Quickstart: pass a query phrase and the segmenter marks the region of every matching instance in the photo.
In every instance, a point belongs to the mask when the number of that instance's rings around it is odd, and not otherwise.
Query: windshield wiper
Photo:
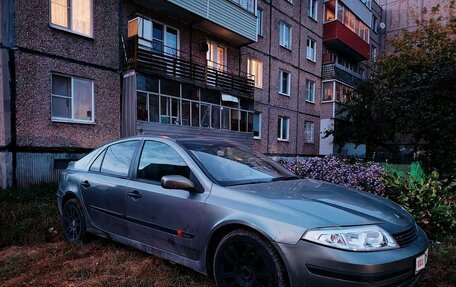
[[[297,176],[283,176],[281,177],[277,177],[272,179],[271,181],[283,181],[290,180],[301,179],[301,177]]]

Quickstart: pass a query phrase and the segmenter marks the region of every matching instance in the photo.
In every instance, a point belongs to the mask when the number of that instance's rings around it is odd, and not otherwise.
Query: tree
[[[345,119],[350,124],[341,124],[346,128],[339,128],[336,122],[336,128],[331,132],[334,136],[334,141],[339,144],[349,142],[357,144],[366,144],[367,157],[372,156],[373,151],[403,144],[408,144],[418,152],[420,158],[428,167],[437,169],[442,173],[454,176],[456,172],[456,19],[452,18],[447,24],[442,24],[435,20],[430,20],[426,22],[417,22],[417,30],[405,31],[390,43],[393,49],[393,53],[382,55],[377,62],[377,70],[372,79],[362,84],[358,89],[360,95],[355,94],[347,95],[345,103],[341,109],[341,114],[346,115]]]

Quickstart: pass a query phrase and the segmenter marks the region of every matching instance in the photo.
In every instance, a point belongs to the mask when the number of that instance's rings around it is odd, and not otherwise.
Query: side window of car
[[[137,172],[137,178],[160,182],[163,176],[168,175],[180,175],[190,179],[190,170],[184,161],[174,149],[168,145],[163,143],[151,141],[146,141],[142,151]]]
[[[103,159],[106,149],[99,154],[95,161],[91,165],[89,170],[95,172],[100,172],[100,170]]]
[[[136,147],[137,147],[138,141],[129,141],[110,145],[106,150],[104,158],[102,162],[101,171],[103,173],[119,176],[127,176],[128,174],[130,164],[133,158]]]

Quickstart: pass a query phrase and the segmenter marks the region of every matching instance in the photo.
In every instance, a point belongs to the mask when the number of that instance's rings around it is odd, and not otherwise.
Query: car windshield
[[[248,148],[231,143],[223,142],[203,142],[185,141],[180,143],[200,165],[210,178],[220,185],[225,186],[254,183],[267,182],[278,180],[282,180],[297,179],[298,177],[281,166],[269,158]]]

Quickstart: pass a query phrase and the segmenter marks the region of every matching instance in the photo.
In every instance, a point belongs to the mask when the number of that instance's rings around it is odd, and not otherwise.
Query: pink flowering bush
[[[379,195],[383,195],[385,188],[384,180],[383,179],[386,173],[378,164],[371,162],[364,162],[360,160],[350,159],[341,159],[334,157],[327,157],[323,158],[315,157],[316,158],[304,159],[282,160],[278,160],[279,163],[292,172],[299,176],[320,180],[343,185],[348,187],[362,190]]]

